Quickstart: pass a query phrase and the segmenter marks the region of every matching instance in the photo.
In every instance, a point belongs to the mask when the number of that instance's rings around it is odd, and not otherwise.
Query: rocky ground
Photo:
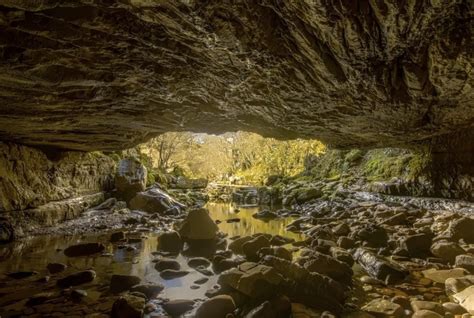
[[[51,227],[34,228],[31,233],[42,234],[54,239],[35,246],[40,252],[26,240],[2,247],[0,256],[4,261],[0,266],[5,271],[0,280],[0,317],[103,317],[124,318],[147,317],[247,318],[286,317],[471,317],[474,313],[474,204],[460,201],[383,196],[343,189],[331,189],[331,196],[324,189],[310,184],[291,186],[283,192],[286,209],[261,209],[246,218],[236,207],[228,218],[214,219],[207,209],[200,207],[207,196],[181,189],[171,192],[189,200],[187,207],[158,186],[145,187],[146,174],[141,166],[132,161],[125,161],[119,168],[116,178],[116,196],[87,211],[79,218]],[[233,195],[234,199],[245,199],[256,205],[261,198],[272,197],[268,192],[245,186]],[[276,233],[258,233],[259,222],[278,222],[285,231]],[[230,238],[221,225],[230,223],[252,230]],[[0,235],[7,236],[15,229],[2,221],[0,225]],[[60,235],[96,233],[69,241]],[[298,233],[299,239],[290,238],[288,233]],[[171,297],[170,289],[179,292]]]

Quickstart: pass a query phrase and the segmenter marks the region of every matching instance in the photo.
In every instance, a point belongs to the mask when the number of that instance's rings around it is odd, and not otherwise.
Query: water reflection
[[[118,274],[135,275],[141,277],[143,282],[160,282],[166,286],[161,296],[166,298],[175,299],[187,298],[191,299],[204,298],[204,293],[218,281],[216,276],[210,277],[209,281],[196,289],[190,289],[194,282],[204,276],[187,265],[188,256],[180,255],[176,258],[181,264],[183,269],[191,273],[183,277],[170,280],[161,279],[158,272],[154,269],[153,259],[157,257],[152,254],[157,251],[157,233],[145,233],[141,242],[132,244],[136,249],[130,250],[109,243],[109,234],[98,235],[53,236],[42,236],[30,238],[0,247],[0,273],[5,273],[17,271],[38,271],[42,276],[47,274],[46,267],[49,262],[60,262],[68,265],[68,272],[93,268],[97,273],[97,277],[93,285],[109,285],[111,275]],[[219,203],[209,203],[207,206],[213,219],[223,221],[219,225],[219,229],[230,237],[240,235],[250,235],[258,232],[284,236],[298,240],[302,240],[302,235],[288,232],[284,229],[292,220],[291,218],[279,219],[266,222],[252,218],[252,214],[258,211],[258,208],[240,208],[239,212],[235,214],[235,208],[229,204]],[[70,245],[89,242],[102,242],[106,247],[106,255],[91,257],[68,258],[64,255],[63,250]],[[226,223],[227,218],[241,218],[239,223]]]

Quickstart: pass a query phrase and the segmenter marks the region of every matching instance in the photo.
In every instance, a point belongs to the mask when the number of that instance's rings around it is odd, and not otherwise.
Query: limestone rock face
[[[0,212],[11,212],[21,210],[30,210],[31,214],[54,214],[54,211],[63,211],[63,220],[69,214],[70,218],[76,214],[75,205],[78,211],[92,205],[98,205],[104,197],[96,194],[105,190],[111,190],[113,186],[113,178],[112,174],[115,168],[115,164],[111,158],[100,154],[77,152],[43,151],[33,148],[7,143],[0,143]],[[85,200],[73,200],[82,195]],[[68,199],[70,202],[61,202]]]
[[[2,101],[0,116],[0,139],[31,145],[43,145],[80,150],[112,150],[129,147],[162,132],[184,130],[220,132],[242,129],[282,138],[315,137],[339,147],[407,144],[472,128],[474,120],[474,99],[472,63],[472,25],[470,1],[322,1],[231,0],[158,1],[50,0],[24,1],[2,0],[0,4],[0,94]]]

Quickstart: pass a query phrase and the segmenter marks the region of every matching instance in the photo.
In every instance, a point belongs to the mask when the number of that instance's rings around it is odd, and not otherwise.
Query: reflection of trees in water
[[[264,221],[252,217],[253,214],[259,211],[259,207],[241,208],[239,213],[232,213],[234,209],[231,204],[225,203],[209,203],[207,206],[210,212],[211,217],[215,220],[220,220],[223,222],[219,225],[219,229],[230,236],[230,237],[238,235],[251,235],[257,233],[266,233],[274,235],[279,235],[298,240],[303,240],[303,235],[296,233],[286,231],[286,226],[292,222],[295,218],[279,218],[274,220]],[[241,218],[240,222],[234,223],[226,223],[227,219],[236,217]]]

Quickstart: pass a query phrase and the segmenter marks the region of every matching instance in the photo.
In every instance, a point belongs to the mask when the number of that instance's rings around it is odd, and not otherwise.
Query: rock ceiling
[[[338,147],[404,145],[459,131],[468,131],[474,127],[472,9],[468,0],[224,0],[0,0],[0,139],[21,143],[81,150],[112,150],[131,146],[165,131],[189,130],[215,133],[236,130],[246,130],[280,138],[315,137]]]

